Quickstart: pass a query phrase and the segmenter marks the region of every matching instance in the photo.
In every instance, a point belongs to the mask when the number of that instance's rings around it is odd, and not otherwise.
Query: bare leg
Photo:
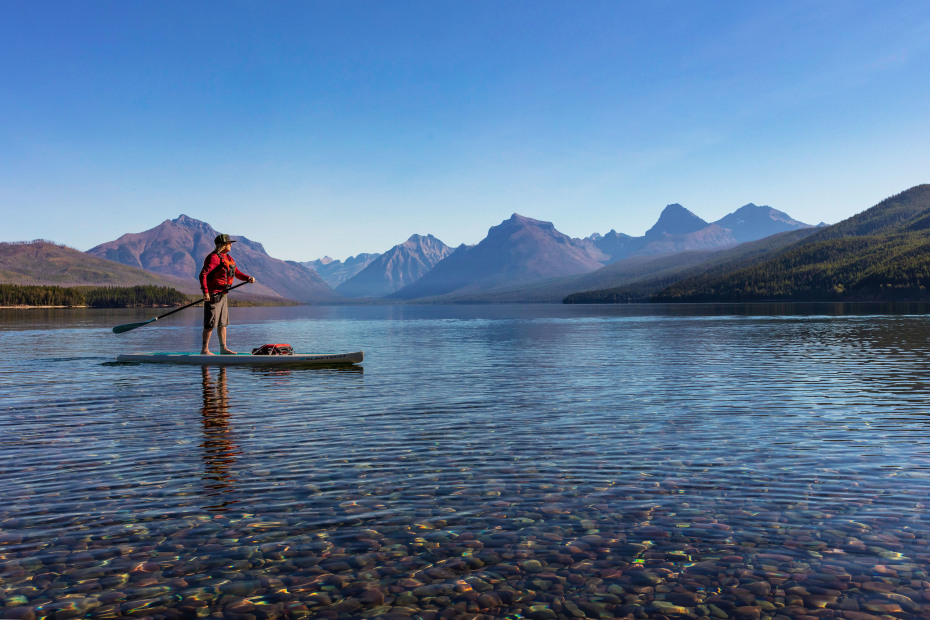
[[[202,336],[202,347],[201,354],[204,355],[213,355],[209,350],[209,342],[212,335],[212,329],[204,329]],[[223,331],[223,339],[225,342],[225,328],[221,328]]]
[[[227,334],[226,326],[219,326],[217,329],[218,337],[220,342],[221,352],[223,354],[235,354],[236,352],[231,350],[227,348],[226,343],[226,332]]]

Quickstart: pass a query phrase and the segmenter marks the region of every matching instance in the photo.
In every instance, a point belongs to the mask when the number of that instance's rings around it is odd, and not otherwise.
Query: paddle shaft
[[[157,321],[173,314],[205,301],[204,299],[200,299],[166,313],[144,322],[123,325],[117,326],[113,328],[114,333],[122,333],[140,327],[149,323]],[[229,288],[224,291],[224,294],[232,290],[249,283],[250,282],[246,281]]]
[[[175,309],[157,317],[153,320],[159,320],[187,308],[205,301],[204,299],[199,299],[186,305]],[[246,281],[231,287],[225,290],[224,294],[232,290],[242,286],[250,282]]]

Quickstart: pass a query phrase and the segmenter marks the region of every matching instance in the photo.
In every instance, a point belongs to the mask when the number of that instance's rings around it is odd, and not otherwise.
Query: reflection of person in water
[[[240,453],[233,439],[229,423],[230,417],[228,399],[228,387],[225,367],[220,367],[214,383],[209,366],[202,366],[203,401],[202,413],[203,425],[203,457],[205,466],[204,479],[208,496],[231,492],[233,480],[231,471]],[[231,502],[224,502],[212,509],[219,509]]]

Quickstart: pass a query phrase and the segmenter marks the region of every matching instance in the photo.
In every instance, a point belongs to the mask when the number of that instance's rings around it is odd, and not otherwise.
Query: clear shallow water
[[[5,357],[0,368],[0,617],[452,618],[711,617],[920,617],[930,614],[930,523],[926,508],[930,500],[930,320],[921,315],[772,314],[772,307],[707,307],[472,306],[457,307],[234,308],[229,344],[242,351],[266,342],[288,342],[303,352],[367,351],[364,367],[349,369],[265,369],[113,364],[120,351],[194,350],[199,338],[196,311],[116,336],[111,326],[150,318],[154,311],[0,310]]]

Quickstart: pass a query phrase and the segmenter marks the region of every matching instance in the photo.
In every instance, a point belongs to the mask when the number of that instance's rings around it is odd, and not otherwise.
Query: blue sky
[[[665,205],[676,201],[710,222],[747,203],[768,204],[808,223],[837,222],[913,185],[930,182],[930,2],[921,1],[639,1],[219,2],[55,2],[7,0],[0,4],[0,200],[4,241],[46,238],[84,250],[128,232],[140,232],[182,213],[207,221],[219,230],[261,241],[274,257],[301,260],[385,250],[414,233],[435,235],[450,245],[476,242],[513,212],[548,221],[571,237],[615,230],[639,236],[655,222]]]

